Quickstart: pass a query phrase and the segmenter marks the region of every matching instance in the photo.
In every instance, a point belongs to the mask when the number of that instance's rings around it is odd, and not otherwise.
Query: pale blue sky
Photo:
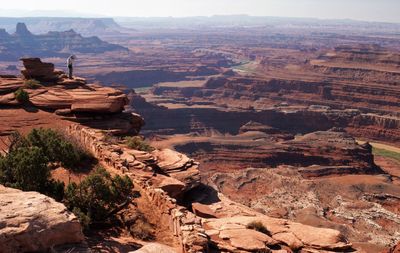
[[[373,21],[379,21],[400,22],[400,0],[5,0],[0,4],[0,9],[4,9],[0,12],[0,16],[11,16],[22,12],[8,11],[3,10],[58,10],[59,15],[63,16],[65,11],[69,11],[109,16],[173,16],[177,17],[188,16],[207,16],[219,14],[225,15],[230,14],[244,14],[260,16],[310,17],[329,19],[351,19]],[[57,16],[56,12],[53,16]]]

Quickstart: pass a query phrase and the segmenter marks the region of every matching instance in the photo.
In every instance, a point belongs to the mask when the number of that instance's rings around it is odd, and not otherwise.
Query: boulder
[[[184,183],[185,187],[184,192],[192,189],[200,184],[200,174],[198,168],[198,163],[194,162],[194,160],[181,153],[168,149],[164,149],[160,150],[156,150],[152,152],[157,161],[157,165],[161,170],[169,175],[174,178]]]
[[[131,253],[178,253],[174,249],[168,246],[162,244],[156,243],[149,243],[138,250],[130,252]]]
[[[59,76],[55,71],[54,64],[50,63],[46,63],[42,62],[40,58],[21,58],[20,60],[22,61],[25,68],[25,69],[21,71],[22,75],[27,79],[35,79],[39,81],[48,82],[56,81],[59,80]]]
[[[289,226],[289,231],[293,233],[296,237],[306,245],[310,247],[318,249],[333,250],[339,250],[348,249],[352,246],[345,240],[344,241],[344,237],[338,230],[323,228],[318,228],[310,226],[297,223],[291,223]]]
[[[269,248],[267,245],[274,245],[278,243],[273,239],[267,235],[254,230],[248,229],[230,229],[228,230],[224,230],[220,232],[219,237],[223,240],[229,240],[232,246],[240,250],[253,251],[261,251],[263,250],[267,252]]]
[[[160,150],[153,151],[153,155],[157,157],[158,163],[158,165],[164,172],[169,173],[169,172],[185,170],[186,166],[190,163],[194,161],[182,153],[181,153],[174,151],[170,149],[164,149]]]
[[[53,246],[71,243],[80,243],[84,241],[84,238],[80,224],[75,215],[68,211],[64,205],[46,196],[36,192],[24,192],[14,189],[0,186],[0,251],[3,253],[48,251]]]
[[[206,205],[199,203],[192,203],[192,209],[195,215],[196,215],[203,218],[216,218],[217,216],[215,212],[210,208]]]

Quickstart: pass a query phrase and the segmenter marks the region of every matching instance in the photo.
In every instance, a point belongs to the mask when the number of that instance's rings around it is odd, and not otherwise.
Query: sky
[[[255,16],[305,17],[328,19],[349,19],[371,21],[395,22],[400,23],[400,0],[5,0],[0,6],[0,16],[34,16],[46,14],[48,16],[85,16],[137,17],[169,17],[202,16],[221,15],[244,14]]]

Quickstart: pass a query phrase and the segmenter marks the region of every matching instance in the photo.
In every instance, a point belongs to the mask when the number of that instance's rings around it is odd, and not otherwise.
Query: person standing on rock
[[[68,57],[67,61],[68,71],[68,77],[69,79],[73,79],[73,63],[76,58],[76,56],[74,55],[70,55],[72,56]]]

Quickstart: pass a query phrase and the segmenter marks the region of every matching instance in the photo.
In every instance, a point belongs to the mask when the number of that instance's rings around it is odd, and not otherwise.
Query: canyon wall
[[[177,237],[181,244],[183,253],[206,252],[208,245],[207,237],[201,227],[200,219],[190,212],[184,207],[178,205],[176,199],[172,198],[163,190],[152,185],[151,180],[152,174],[146,173],[150,164],[143,159],[139,159],[141,153],[132,154],[133,151],[126,149],[124,150],[117,146],[108,144],[104,140],[104,135],[98,131],[78,125],[71,125],[67,130],[68,134],[76,138],[83,145],[87,148],[102,162],[113,169],[116,169],[119,173],[123,173],[131,177],[135,184],[141,188],[141,192],[144,193],[154,206],[160,218],[160,222],[168,225],[172,234]]]
[[[181,244],[181,253],[218,252],[275,252],[296,252],[300,249],[304,252],[348,252],[353,249],[352,244],[337,230],[307,226],[282,219],[271,218],[232,201],[231,201],[218,192],[215,202],[207,205],[195,201],[195,199],[202,198],[211,200],[206,191],[197,192],[199,188],[189,187],[182,187],[183,191],[193,190],[188,193],[193,200],[191,207],[193,213],[178,203],[179,199],[172,197],[171,187],[176,188],[180,181],[185,184],[198,185],[181,177],[186,174],[186,179],[194,177],[196,181],[201,179],[195,178],[190,171],[195,164],[178,162],[178,169],[170,168],[171,173],[153,174],[150,167],[156,164],[165,172],[166,162],[159,153],[166,152],[162,150],[157,150],[151,153],[147,153],[129,149],[119,145],[114,145],[105,141],[102,132],[78,125],[71,125],[68,129],[68,133],[76,138],[111,170],[130,176],[143,194],[147,197],[153,206],[159,218],[159,222],[167,225],[172,233]],[[262,233],[247,227],[249,223],[258,221],[262,223],[269,232]],[[306,235],[313,235],[312,240]],[[178,182],[173,180],[180,177]]]

